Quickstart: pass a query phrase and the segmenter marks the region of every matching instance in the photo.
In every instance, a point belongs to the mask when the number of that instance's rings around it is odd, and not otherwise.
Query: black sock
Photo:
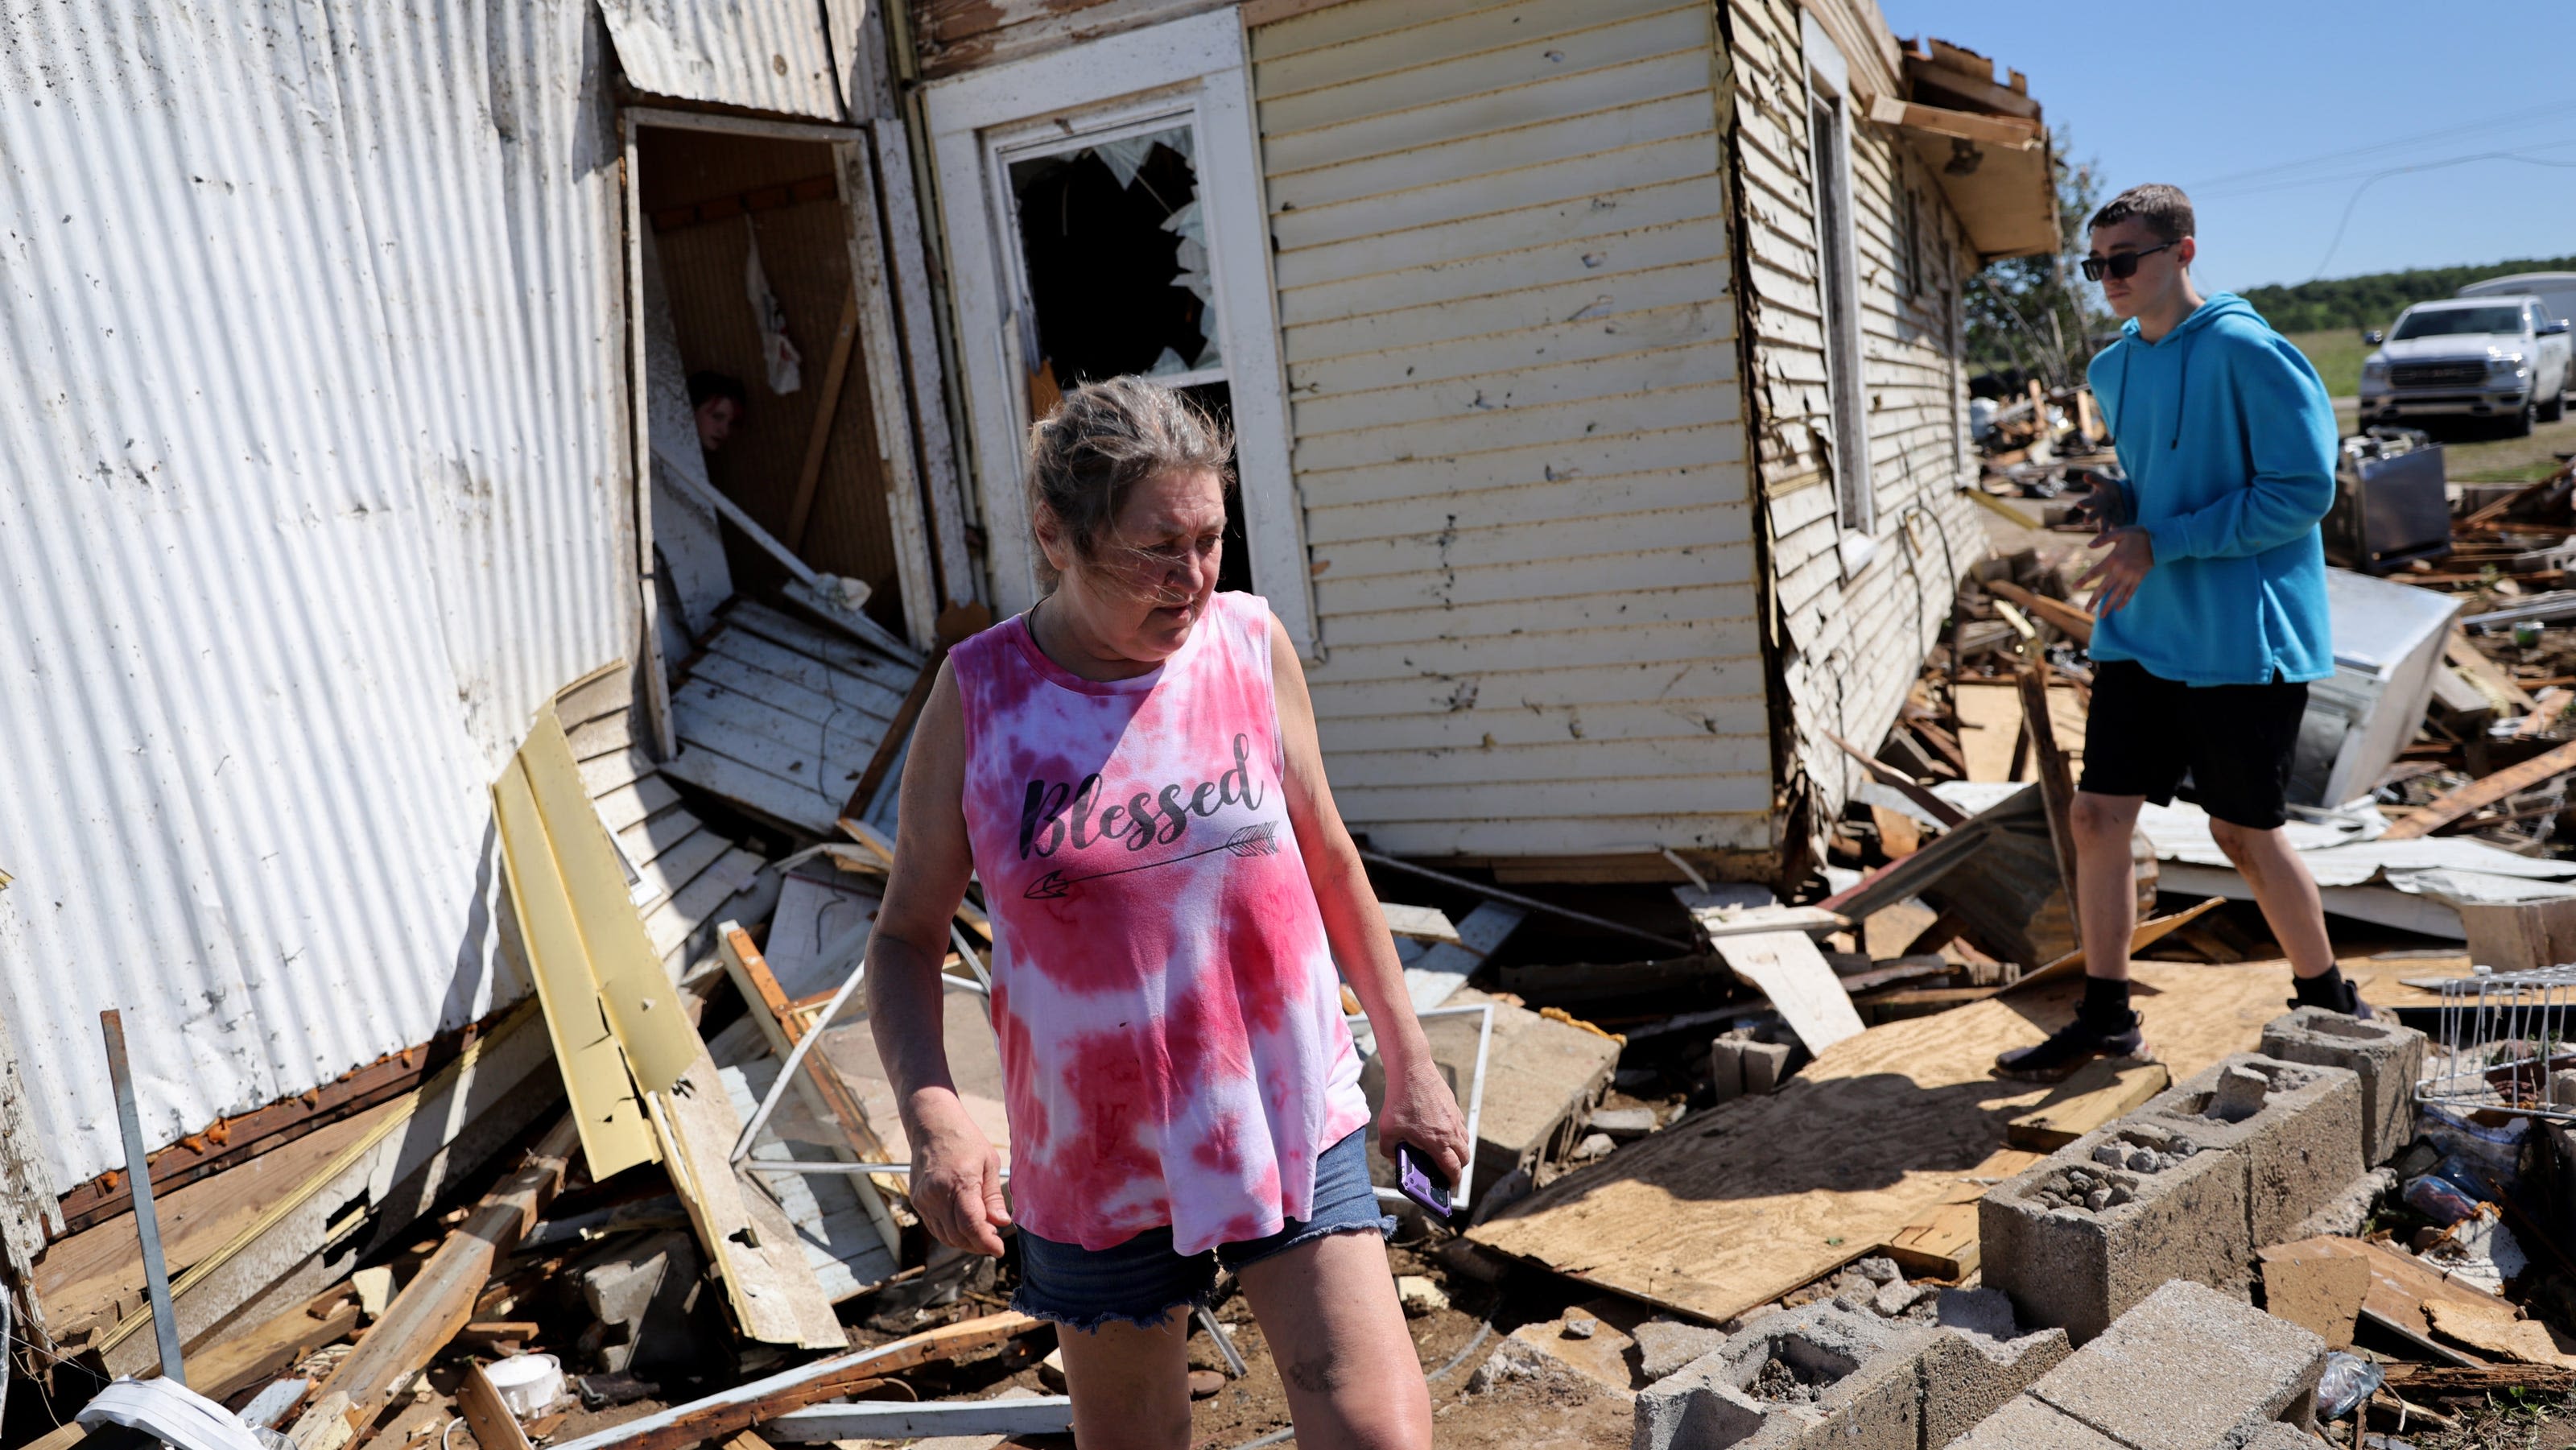
[[[2321,1007],[2338,1012],[2350,1011],[2351,990],[2337,965],[2330,965],[2324,972],[2312,977],[2294,977],[2295,1004],[2302,1007],[2309,1006]]]
[[[2087,975],[2084,999],[2079,1010],[2079,1020],[2100,1030],[2117,1032],[2127,1030],[2133,1022],[2129,996],[2129,982],[2125,979],[2112,979]]]

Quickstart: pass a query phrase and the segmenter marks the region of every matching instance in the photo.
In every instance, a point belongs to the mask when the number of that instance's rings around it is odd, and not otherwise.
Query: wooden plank
[[[1992,1154],[1943,1194],[1938,1205],[1892,1234],[1882,1250],[1913,1276],[1960,1281],[1981,1267],[1981,1243],[1978,1224],[1979,1203],[1992,1184],[2011,1178],[2040,1161],[2046,1155],[2017,1149],[2002,1149]]]
[[[583,759],[576,754],[577,772],[586,790],[594,796],[610,793],[653,774],[657,764],[642,750],[631,747],[621,752],[598,755]]]
[[[2390,826],[2379,838],[2384,841],[2416,839],[2487,806],[2576,769],[2576,740],[2531,759],[2477,780],[2441,796]]]
[[[602,1180],[636,1164],[653,1161],[657,1153],[619,1045],[605,1018],[573,902],[523,766],[515,757],[492,788],[505,875],[537,993],[581,1135],[586,1163],[594,1178]]]
[[[699,933],[700,928],[724,913],[735,898],[755,887],[766,861],[754,851],[732,847],[671,898],[654,908],[645,923],[647,936],[658,959],[665,959]]]
[[[457,1406],[480,1450],[532,1450],[531,1442],[516,1417],[508,1408],[491,1382],[481,1363],[469,1361],[459,1381],[455,1394]]]
[[[816,834],[827,832],[837,818],[834,799],[721,753],[705,743],[692,744],[663,767],[665,775],[702,787],[734,804],[787,825]]]
[[[2529,711],[2534,703],[2533,699],[2510,674],[2490,659],[2469,640],[2464,630],[2455,624],[2446,638],[2444,654],[2445,661],[2458,670],[2491,701],[2499,714],[2521,714]]]
[[[605,829],[614,832],[622,832],[678,804],[679,794],[657,774],[638,779],[633,784],[601,794],[595,799],[594,807]]]
[[[1435,946],[1403,969],[1409,999],[1416,1013],[1444,1004],[1521,923],[1527,914],[1521,908],[1501,902],[1487,902],[1479,904],[1457,928],[1459,941]]]
[[[784,1063],[808,1029],[750,937],[737,923],[726,922],[719,926],[719,948],[724,967],[775,1056]],[[886,1150],[856,1094],[824,1053],[810,1051],[806,1058],[807,1079],[812,1082],[824,1110],[848,1134],[857,1157],[851,1161],[884,1162]],[[888,1180],[889,1188],[902,1186]]]
[[[1459,929],[1445,913],[1436,908],[1395,904],[1381,901],[1380,908],[1390,930],[1395,935],[1430,942],[1463,943]]]
[[[293,1438],[303,1440],[308,1419],[331,1414],[334,1395],[344,1396],[351,1430],[364,1430],[399,1390],[470,1321],[475,1302],[496,1264],[536,1220],[562,1179],[580,1135],[569,1116],[541,1137],[520,1167],[488,1193],[464,1223],[446,1237],[356,1347],[315,1390],[316,1408],[299,1421]]]
[[[843,816],[862,817],[899,759],[925,705],[948,653],[944,645],[935,647],[875,745],[840,811]]]
[[[1991,116],[1899,100],[1883,94],[1873,99],[1867,113],[1872,122],[2010,149],[2024,149],[2037,145],[2044,131],[2036,120],[2021,117]]]
[[[945,1436],[1063,1434],[1072,1428],[1072,1405],[1068,1396],[999,1397],[972,1401],[885,1402],[820,1405],[790,1412],[763,1425],[766,1439],[783,1443],[823,1443],[847,1440]]]
[[[836,764],[842,774],[854,770],[881,748],[887,723],[861,710],[844,708],[821,724],[799,716],[770,699],[739,692],[705,672],[686,680],[674,693],[675,722],[684,744],[699,743],[740,759],[765,747],[785,752],[791,758],[819,763],[789,777],[794,781],[828,774]],[[732,662],[717,660],[702,663],[724,665]]]
[[[2034,751],[2049,830],[2070,915],[2080,920],[2078,891],[2079,877],[2071,814],[2075,784],[2066,753],[2058,747],[2048,697],[2047,678],[2037,666],[2025,663],[2015,672],[2025,728]]]
[[[636,864],[642,881],[636,892],[637,908],[647,913],[647,920],[656,908],[701,875],[712,864],[734,848],[732,843],[713,830],[698,829],[650,860]]]
[[[1603,1287],[1704,1319],[1723,1320],[1779,1296],[1924,1218],[2005,1144],[2004,1121],[2044,1100],[2045,1089],[1997,1081],[1990,1071],[1997,1052],[2030,1043],[2073,1016],[2079,984],[2058,982],[2033,993],[1881,1025],[1834,1045],[1777,1093],[1734,1099],[1623,1149],[1600,1168],[1567,1176],[1470,1231],[1472,1239]],[[2133,969],[2147,1032],[2176,1076],[2187,1076],[2231,1053],[2252,1050],[2291,988],[2287,964],[2222,967],[2143,962]]]
[[[742,1127],[725,1093],[714,1064],[701,1043],[691,1065],[667,1088],[647,1097],[674,1187],[686,1206],[700,1242],[721,1281],[740,1333],[757,1342],[812,1348],[844,1347],[848,1341],[799,1247],[792,1227],[765,1194],[743,1183],[727,1159]]]
[[[690,1403],[672,1407],[553,1446],[549,1450],[682,1450],[709,1440],[722,1439],[801,1407],[835,1399],[898,1371],[1000,1344],[1040,1328],[1042,1322],[1017,1312],[1004,1312],[937,1328],[878,1347],[814,1361]]]
[[[294,1305],[258,1324],[190,1352],[185,1362],[189,1388],[219,1402],[274,1378],[321,1347],[345,1338],[358,1328],[360,1309],[357,1296],[345,1285],[337,1285],[308,1302]]]
[[[2210,897],[2186,910],[2140,922],[2133,930],[2130,946],[2133,955],[2169,934],[2190,924],[2204,914],[2224,904],[2225,897]],[[2022,976],[2009,991],[2044,982],[2071,977],[2081,973],[2085,958],[2081,946]]]
[[[868,124],[876,145],[876,165],[903,353],[910,372],[909,400],[916,415],[911,433],[922,451],[933,541],[943,599],[950,608],[974,602],[958,463],[944,402],[946,395],[930,282],[932,269],[925,242],[926,230],[915,185],[905,122],[890,113]]]
[[[2164,1064],[2123,1059],[2094,1059],[2067,1078],[2037,1108],[2009,1120],[2006,1140],[2015,1148],[2041,1153],[2052,1152],[2128,1113],[2170,1086],[2170,1073]]]
[[[1838,734],[1826,730],[1825,735],[1843,752],[1864,767],[1873,778],[1889,786],[1926,811],[1945,829],[1956,827],[1968,819],[1967,815],[1903,772],[1869,755]]]
[[[845,294],[843,309],[833,338],[806,449],[793,492],[788,517],[785,541],[791,549],[803,549],[813,501],[832,428],[844,388],[848,365],[859,324],[859,297],[855,281]]]
[[[889,719],[900,706],[903,691],[910,684],[909,672],[891,685],[838,663],[828,662],[779,644],[747,627],[737,626],[729,619],[728,626],[717,631],[707,644],[710,652],[748,665],[777,680],[792,684],[841,706],[855,706],[880,719]]]
[[[826,665],[838,673],[854,675],[891,694],[899,695],[918,668],[869,642],[826,629],[752,600],[738,598],[726,609],[725,620],[729,626]]]
[[[2078,645],[2088,647],[2096,619],[2091,611],[2069,602],[2035,594],[2007,580],[1982,581],[1981,587],[1999,598],[2009,601],[2040,617],[2064,633]]]
[[[2266,1312],[2309,1329],[2325,1340],[2329,1349],[2350,1349],[2357,1320],[2374,1278],[2368,1264],[2358,1259],[2323,1257],[2282,1257],[2261,1263]]]
[[[1846,991],[1809,936],[1794,930],[1717,937],[1713,944],[1718,954],[1738,976],[1760,988],[1810,1051],[1819,1054],[1843,1040],[1866,1030]]]

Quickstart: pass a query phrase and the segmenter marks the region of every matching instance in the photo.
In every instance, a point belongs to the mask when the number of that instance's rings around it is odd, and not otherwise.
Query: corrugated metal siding
[[[1772,846],[1772,792],[1716,95],[1712,14],[1705,0],[1523,0],[1513,4],[1356,0],[1255,30],[1252,41],[1295,450],[1326,659],[1310,676],[1336,794],[1345,816],[1390,851],[1529,856]]]
[[[621,255],[604,41],[583,0],[421,8],[310,0],[205,7],[11,0],[0,59],[0,331],[16,372],[0,403],[0,593],[11,605],[0,639],[0,870],[0,1009],[35,1072],[27,1080],[60,1186],[120,1160],[95,1013],[123,1007],[152,1142],[314,1085],[525,993],[496,950],[488,781],[553,688],[627,651],[635,606],[623,409]]]
[[[1831,433],[1799,12],[1792,0],[1730,0],[1737,150],[1746,211],[1760,475],[1766,496],[1777,604],[1783,626],[1782,671],[1797,732],[1796,755],[1814,788],[1820,821],[1836,816],[1857,779],[1826,731],[1867,746],[1884,736],[1948,614],[1957,580],[1987,549],[1975,507],[1957,490],[1973,472],[1966,453],[1959,288],[1978,266],[1937,188],[1884,129],[1855,122],[1852,162],[1868,432],[1878,545],[1872,558],[1848,581],[1837,548],[1841,533],[1825,441]],[[1908,290],[1898,263],[1895,198],[1901,188],[1918,199],[1924,279]],[[1848,58],[1856,74],[1871,62],[1865,54]]]
[[[822,29],[823,9],[815,0],[599,0],[626,79],[639,90],[654,94],[838,122],[844,114],[831,42]]]

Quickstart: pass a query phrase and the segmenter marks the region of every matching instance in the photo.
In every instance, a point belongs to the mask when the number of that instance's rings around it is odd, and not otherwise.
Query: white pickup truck
[[[2388,334],[2364,333],[2365,341],[2381,346],[2364,362],[2359,388],[2360,424],[2410,422],[2439,418],[2501,420],[2513,436],[2527,436],[2536,421],[2559,421],[2572,377],[2569,321],[2549,315],[2540,298],[2526,294],[2452,299],[2418,304],[2403,311]]]

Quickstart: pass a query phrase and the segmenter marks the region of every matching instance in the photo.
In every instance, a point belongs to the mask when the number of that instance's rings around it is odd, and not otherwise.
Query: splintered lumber
[[[2129,950],[2134,954],[2195,921],[2204,914],[2224,904],[2225,897],[2211,897],[2183,911],[2139,921],[2133,930]],[[2086,956],[2080,946],[2023,976],[2013,990],[2041,982],[2081,974]]]
[[[1433,943],[1460,943],[1462,939],[1458,928],[1445,913],[1437,908],[1381,902],[1380,909],[1393,935]]]
[[[2170,1072],[2164,1064],[2123,1058],[2094,1059],[2062,1082],[2038,1108],[2014,1118],[2007,1125],[2007,1139],[2015,1148],[2042,1153],[2051,1152],[2123,1116],[2170,1086]]]
[[[1761,989],[1811,1053],[1820,1053],[1836,1043],[1864,1032],[1864,1026],[1843,984],[1809,937],[1798,930],[1717,937],[1712,945],[1734,974]]]
[[[1981,587],[2000,599],[2007,600],[2038,616],[2067,635],[2078,644],[2088,646],[2097,618],[2091,611],[2066,601],[2035,594],[2007,580],[1982,581]]]
[[[2282,1257],[2261,1263],[2266,1312],[2316,1332],[2331,1349],[2350,1349],[2358,1316],[2373,1280],[2368,1264],[2358,1259],[2323,1257]]]
[[[695,1061],[670,1088],[649,1095],[648,1103],[674,1187],[688,1212],[700,1243],[723,1285],[737,1327],[751,1341],[809,1348],[839,1348],[849,1342],[788,1218],[764,1190],[746,1183],[727,1158],[742,1128],[712,1059],[702,1045]]]
[[[2498,714],[2508,715],[2527,712],[2535,701],[2512,676],[2474,646],[2461,627],[2455,624],[2445,641],[2444,659],[2489,700]]]
[[[317,1405],[298,1421],[291,1438],[304,1445],[308,1422],[340,1408],[351,1432],[371,1423],[395,1391],[407,1384],[471,1320],[476,1300],[497,1262],[515,1246],[558,1187],[580,1136],[569,1116],[550,1129],[529,1152],[521,1166],[486,1195],[474,1212],[443,1241],[360,1342],[316,1390]],[[334,1396],[345,1396],[338,1406],[329,1403]]]
[[[1016,1312],[1004,1312],[929,1330],[886,1345],[811,1362],[694,1402],[676,1406],[549,1448],[553,1450],[684,1450],[701,1442],[725,1438],[799,1408],[841,1398],[901,1370],[995,1346],[1042,1326],[1040,1321]]]
[[[529,1438],[514,1414],[508,1409],[480,1363],[469,1363],[457,1387],[455,1399],[475,1442],[483,1450],[532,1450]]]
[[[2081,984],[2063,981],[2026,994],[1886,1024],[1837,1043],[1777,1092],[1733,1099],[1630,1145],[1598,1167],[1557,1180],[1469,1231],[1474,1240],[1584,1281],[1702,1319],[1720,1322],[1782,1295],[1930,1216],[1954,1190],[2006,1148],[2004,1121],[2043,1102],[2046,1088],[1998,1080],[1990,1072],[1997,1052],[2035,1042],[2072,1017]],[[2232,1053],[2253,1050],[2292,986],[2287,964],[2222,967],[2146,962],[2132,970],[2146,1032],[2173,1073],[2185,1077]]]
[[[2071,915],[2080,907],[2076,850],[2071,821],[2074,786],[2067,755],[2057,744],[2048,702],[2046,677],[2035,667],[2026,664],[2017,671],[2016,681],[2024,718],[2024,726],[2034,752],[2050,836]]]
[[[1968,819],[1967,815],[1901,771],[1865,753],[1839,734],[1827,730],[1827,738],[1870,773],[1877,780],[1904,795],[1927,812],[1938,823],[1946,829],[1958,826]]]
[[[223,1401],[248,1388],[269,1381],[316,1350],[344,1338],[359,1326],[360,1308],[356,1295],[343,1283],[307,1302],[292,1306],[256,1326],[193,1352],[188,1359],[189,1387],[211,1399]]]
[[[2389,827],[2379,838],[2384,841],[2416,839],[2487,806],[2576,769],[2576,740],[2546,753],[2477,780],[2440,797]]]
[[[1457,927],[1458,942],[1436,944],[1404,963],[1403,972],[1409,1001],[1416,1012],[1428,1011],[1445,1004],[1522,923],[1526,915],[1520,908],[1499,902],[1480,903]]]

